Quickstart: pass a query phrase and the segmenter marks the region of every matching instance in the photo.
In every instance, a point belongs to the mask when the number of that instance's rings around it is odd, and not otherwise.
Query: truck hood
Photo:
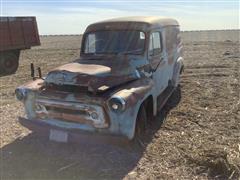
[[[87,87],[88,91],[95,92],[108,90],[108,89],[122,84],[139,78],[139,75],[136,69],[132,68],[128,65],[124,66],[123,64],[122,66],[110,64],[112,65],[110,66],[99,64],[91,64],[76,62],[66,64],[57,68],[52,71],[50,71],[45,79],[45,84],[65,85],[69,85],[83,87]]]

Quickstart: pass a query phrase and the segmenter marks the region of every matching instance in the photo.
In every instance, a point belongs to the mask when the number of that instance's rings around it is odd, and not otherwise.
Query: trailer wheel
[[[142,104],[140,107],[137,117],[136,121],[135,132],[134,139],[138,140],[138,139],[142,140],[141,139],[143,136],[146,130],[147,122],[147,115],[146,110],[144,105]]]
[[[12,52],[5,52],[0,54],[0,72],[4,74],[12,74],[16,72],[18,68],[19,64],[19,57],[20,51],[14,51]]]

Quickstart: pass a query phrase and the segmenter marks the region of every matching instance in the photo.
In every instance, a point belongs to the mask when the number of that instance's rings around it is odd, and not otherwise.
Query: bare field
[[[86,144],[62,144],[49,141],[32,133],[20,125],[17,121],[17,117],[24,114],[23,106],[14,98],[14,91],[17,86],[29,80],[30,76],[29,64],[32,62],[41,67],[44,74],[54,67],[76,59],[79,55],[81,36],[45,36],[41,37],[42,46],[25,51],[21,54],[20,67],[16,74],[8,76],[0,77],[0,95],[1,99],[0,114],[1,140],[0,179],[107,179],[240,179],[240,96],[239,92],[240,80],[240,68],[239,31],[218,31],[214,41],[213,36],[214,32],[200,32],[183,32],[185,67],[181,80],[181,86],[171,97],[164,108],[150,125],[143,141],[139,144],[132,145]]]

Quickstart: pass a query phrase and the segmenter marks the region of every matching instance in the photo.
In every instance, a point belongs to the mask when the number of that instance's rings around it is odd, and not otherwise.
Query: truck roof
[[[132,17],[127,17],[115,18],[98,22],[89,25],[86,31],[89,32],[87,31],[101,30],[106,29],[106,26],[108,26],[108,29],[121,29],[125,27],[125,29],[132,29],[141,30],[145,30],[149,28],[160,28],[166,26],[179,26],[178,21],[172,18],[155,16],[130,16]]]
[[[37,18],[36,17],[32,16],[23,16],[25,17],[21,16],[1,16],[0,19],[0,21],[11,21],[9,22],[14,21],[33,21]]]
[[[163,26],[174,25],[178,25],[178,22],[174,19],[166,17],[152,16],[131,16],[129,17],[125,17],[115,18],[98,22],[97,23],[115,22],[135,22],[146,23],[151,25],[155,25],[155,24]]]

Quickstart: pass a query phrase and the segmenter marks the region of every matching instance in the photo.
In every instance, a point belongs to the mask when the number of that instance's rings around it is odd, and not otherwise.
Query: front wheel
[[[147,124],[147,115],[146,110],[144,106],[145,105],[141,105],[141,106],[138,113],[136,121],[135,130],[134,140],[135,139],[141,139],[143,137],[146,130]]]
[[[0,72],[4,74],[12,74],[16,72],[18,68],[19,64],[19,55],[20,51],[14,51],[12,52],[4,52],[0,54]]]

